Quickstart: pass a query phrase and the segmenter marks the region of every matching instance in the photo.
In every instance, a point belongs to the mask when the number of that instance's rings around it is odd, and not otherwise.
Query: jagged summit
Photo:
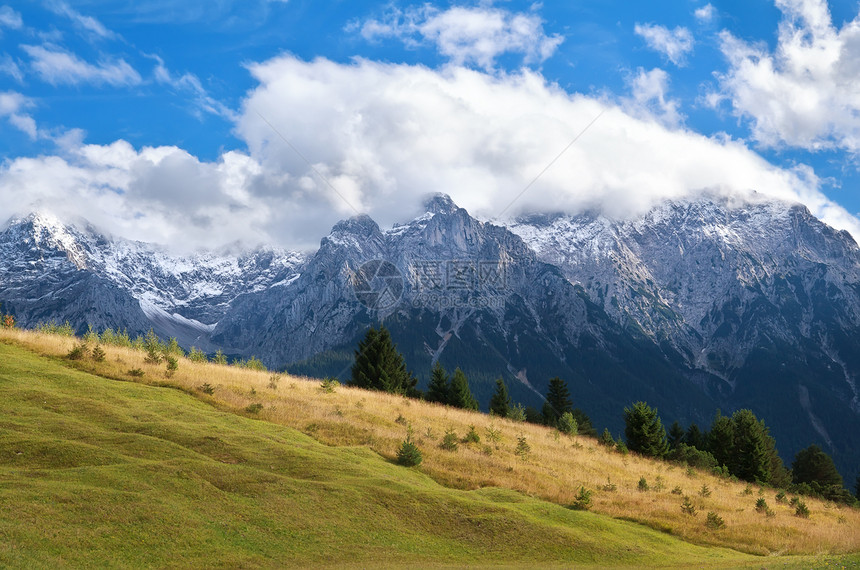
[[[426,212],[434,214],[451,214],[456,212],[461,209],[450,197],[450,196],[444,193],[437,193],[427,197],[423,203],[424,208]]]
[[[367,236],[377,233],[381,230],[378,225],[368,214],[360,214],[337,222],[333,227],[330,234],[355,234]]]

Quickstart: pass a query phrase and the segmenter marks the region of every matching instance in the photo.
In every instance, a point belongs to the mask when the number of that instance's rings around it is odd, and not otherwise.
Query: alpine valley
[[[14,314],[22,326],[69,321],[78,333],[112,327],[136,336],[149,330],[212,353],[219,348],[232,357],[258,356],[268,367],[308,375],[349,377],[354,349],[369,327],[384,323],[424,386],[436,359],[450,370],[459,366],[469,377],[475,397],[486,407],[497,376],[505,377],[513,399],[538,408],[551,376],[566,379],[575,405],[584,410],[598,427],[622,433],[622,407],[641,399],[658,408],[664,421],[709,425],[715,412],[749,408],[770,427],[784,460],[814,442],[830,453],[845,478],[855,475],[860,459],[860,250],[850,235],[826,226],[801,205],[762,199],[739,203],[715,196],[662,203],[638,219],[614,220],[598,214],[525,216],[504,226],[477,220],[442,194],[427,201],[426,213],[405,224],[383,230],[367,215],[340,221],[313,254],[268,248],[247,252],[211,252],[179,256],[162,247],[105,236],[85,221],[62,220],[42,212],[10,220],[0,233],[0,310]]]

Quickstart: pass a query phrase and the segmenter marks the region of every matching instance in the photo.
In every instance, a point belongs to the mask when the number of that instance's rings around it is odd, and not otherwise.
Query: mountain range
[[[708,426],[716,410],[751,409],[768,424],[785,459],[812,442],[830,452],[844,476],[853,478],[860,463],[860,250],[850,234],[829,228],[801,205],[763,199],[738,202],[717,196],[664,202],[637,219],[614,219],[595,213],[525,216],[504,225],[478,220],[442,194],[428,199],[424,215],[386,230],[364,215],[338,222],[315,252],[301,253],[272,248],[243,252],[209,252],[180,256],[163,247],[107,236],[83,220],[69,221],[42,212],[10,220],[0,234],[0,309],[13,313],[23,326],[67,319],[79,333],[110,327],[141,335],[151,328],[162,337],[176,337],[185,348],[220,349],[234,357],[258,356],[271,368],[347,379],[355,348],[369,326],[385,323],[421,383],[426,383],[432,362],[463,369],[485,408],[497,377],[504,376],[514,399],[538,408],[551,376],[566,379],[575,405],[590,415],[595,425],[621,433],[623,407],[639,399],[658,407],[664,420]]]

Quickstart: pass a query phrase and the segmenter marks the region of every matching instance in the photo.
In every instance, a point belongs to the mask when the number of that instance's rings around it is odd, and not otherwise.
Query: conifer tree
[[[816,445],[812,445],[798,452],[792,465],[792,482],[797,483],[817,483],[823,487],[834,485],[838,487],[843,487],[843,479],[837,470],[831,457]]]
[[[684,441],[685,432],[682,427],[680,423],[676,420],[671,426],[668,433],[668,440],[670,449],[676,449],[680,443]]]
[[[566,383],[558,377],[555,377],[550,380],[546,400],[542,409],[543,420],[545,424],[553,427],[557,426],[558,420],[564,412],[573,412],[573,406]]]
[[[750,409],[743,409],[735,412],[732,417],[734,439],[733,446],[733,453],[727,465],[731,473],[741,479],[753,482],[757,481],[765,483],[770,481],[770,463],[767,451],[766,433],[763,422],[759,421]]]
[[[643,455],[659,458],[665,456],[669,449],[665,429],[658,415],[657,409],[653,409],[644,402],[635,402],[631,407],[624,409],[625,419],[625,433],[628,448]]]
[[[389,331],[382,325],[379,330],[372,328],[368,331],[355,352],[355,362],[352,368],[350,384],[358,387],[414,396],[417,392],[415,388],[417,380],[406,368],[405,360],[392,341]]]
[[[860,474],[859,472],[855,482],[855,495],[859,501],[860,499]]]
[[[707,450],[712,454],[719,464],[728,466],[733,463],[734,443],[734,428],[731,418],[722,415],[718,409],[707,438]]]
[[[695,447],[701,451],[707,451],[706,438],[696,423],[691,423],[686,432],[684,437],[684,441],[688,446]]]
[[[450,379],[447,373],[439,361],[437,361],[434,366],[431,372],[431,377],[425,397],[426,401],[448,404],[450,401]]]
[[[496,378],[496,389],[490,401],[490,412],[495,415],[504,418],[508,417],[511,404],[511,400],[508,394],[507,388],[502,377]]]
[[[577,423],[578,427],[578,433],[581,435],[586,435],[594,437],[597,437],[597,432],[592,423],[589,417],[585,412],[578,408],[577,408],[572,411],[573,416]]]
[[[478,410],[478,404],[473,396],[469,387],[468,380],[466,376],[460,368],[456,368],[451,381],[450,397],[449,404],[453,406],[465,409]]]

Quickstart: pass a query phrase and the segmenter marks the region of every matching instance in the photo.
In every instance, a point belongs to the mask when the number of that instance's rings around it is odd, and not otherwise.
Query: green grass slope
[[[443,488],[419,472],[394,465],[363,448],[329,448],[294,430],[219,411],[181,391],[103,379],[65,367],[63,363],[0,343],[0,567],[238,567],[503,564],[514,565],[588,565],[607,567],[653,565],[740,566],[761,560],[729,550],[698,547],[641,526],[585,512],[578,512],[499,488],[468,492]]]

